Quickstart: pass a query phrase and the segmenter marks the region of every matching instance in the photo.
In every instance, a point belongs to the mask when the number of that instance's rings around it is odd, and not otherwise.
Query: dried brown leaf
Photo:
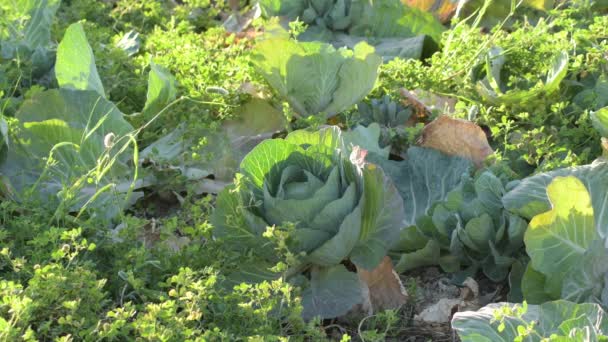
[[[397,274],[393,269],[393,266],[390,258],[387,255],[383,260],[374,270],[370,271],[361,268],[357,268],[357,272],[361,281],[362,285],[369,289],[369,297],[372,309],[375,313],[380,310],[395,309],[406,303],[408,296]]]
[[[432,148],[447,154],[463,157],[472,160],[477,167],[481,167],[486,158],[494,152],[488,142],[484,131],[477,125],[469,121],[459,119],[455,119],[448,116],[441,116],[423,128],[419,144],[420,146]]]

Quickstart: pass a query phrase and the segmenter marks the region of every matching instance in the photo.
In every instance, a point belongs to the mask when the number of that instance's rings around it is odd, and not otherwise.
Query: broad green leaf
[[[604,137],[608,137],[608,107],[604,107],[594,112],[591,112],[591,120],[594,128],[598,130],[600,134]]]
[[[344,149],[341,130],[336,126],[331,126],[317,131],[303,130],[298,130],[290,133],[285,139],[287,142],[304,147],[311,146],[321,146],[325,147],[329,150]]]
[[[158,171],[171,170],[178,170],[192,183],[196,184],[195,193],[216,193],[233,180],[242,159],[259,143],[272,137],[273,134],[283,129],[285,125],[285,119],[282,113],[274,108],[266,101],[259,99],[253,99],[239,107],[234,119],[223,121],[220,130],[208,130],[200,133],[206,137],[208,143],[195,150],[196,142],[187,135],[185,124],[181,124],[171,132],[149,145],[140,153],[140,157],[152,161]],[[201,158],[193,159],[189,157],[195,151]],[[213,180],[208,179],[209,175],[213,175]]]
[[[148,84],[147,99],[143,111],[144,115],[147,119],[151,119],[155,115],[163,109],[176,98],[177,90],[177,82],[171,73],[165,68],[152,62],[150,66],[151,68],[149,73]]]
[[[495,176],[492,172],[486,171],[481,174],[475,181],[474,187],[478,198],[482,206],[486,208],[491,213],[496,213],[503,208],[502,199],[505,192],[504,186],[499,178]]]
[[[402,38],[395,37],[391,38],[384,38],[374,39],[374,43],[375,53],[382,57],[385,63],[396,58],[407,59],[419,59],[431,54],[436,50],[434,41],[428,36],[422,35],[412,37]],[[363,41],[369,40],[366,36],[361,37],[343,34],[334,34],[331,43],[335,46],[345,46],[353,50],[355,45]]]
[[[357,207],[351,213],[347,215],[341,223],[337,234],[329,239],[318,248],[311,252],[307,259],[312,263],[324,266],[330,266],[338,264],[345,259],[346,259],[358,242],[361,231],[361,209]]]
[[[374,87],[378,68],[381,63],[381,58],[373,53],[373,49],[364,43],[357,44],[353,51],[342,48],[337,50],[330,45],[317,42],[298,43],[292,40],[282,39],[269,39],[257,44],[253,60],[256,68],[275,91],[289,103],[297,113],[305,117],[322,113],[329,117],[333,116],[353,105],[362,99]]]
[[[339,83],[334,93],[329,94],[333,97],[333,101],[323,111],[331,115],[335,113],[339,113],[362,100],[374,87],[378,74],[377,70],[382,63],[382,58],[375,54],[375,48],[363,42],[354,46],[352,55],[343,53],[344,56],[349,56],[343,62],[339,69],[338,73]]]
[[[527,252],[531,259],[531,264],[534,269],[546,275],[552,275],[564,272],[571,268],[583,255],[592,242],[597,236],[593,222],[593,210],[589,194],[582,182],[575,177],[556,177],[547,188],[547,193],[552,205],[552,209],[545,213],[535,216],[531,221],[524,237]]]
[[[608,162],[597,161],[592,164],[582,166],[560,169],[553,171],[538,174],[524,179],[513,189],[506,194],[503,198],[503,203],[506,209],[523,217],[530,219],[536,215],[549,210],[551,206],[546,190],[548,185],[558,176],[574,176],[582,182],[591,196],[591,202],[593,209],[596,230],[602,238],[608,237]]]
[[[75,23],[68,27],[62,40],[57,49],[57,61],[55,65],[55,72],[58,83],[61,88],[83,90],[92,90],[98,92],[101,96],[105,97],[104,88],[96,68],[93,52],[87,40],[83,27],[81,23]]]
[[[599,302],[606,306],[608,303],[605,298],[602,298],[602,293],[606,286],[606,278],[608,275],[608,250],[601,240],[596,240],[591,245],[584,255],[566,274],[563,284],[561,298],[576,302]]]
[[[530,303],[535,304],[539,304],[552,300],[559,299],[553,294],[548,293],[547,277],[533,268],[531,263],[528,263],[523,275],[521,282],[521,288],[524,299]]]
[[[429,209],[436,203],[445,199],[449,191],[453,190],[461,181],[463,176],[468,174],[472,167],[472,163],[464,158],[449,156],[429,148],[412,147],[408,149],[406,159],[401,162],[386,160],[371,154],[369,160],[379,165],[394,182],[404,202],[405,216],[404,228],[415,224],[418,217],[427,214]]]
[[[506,299],[510,302],[523,302],[524,298],[522,288],[522,281],[526,268],[522,262],[518,260],[513,263],[509,274],[508,279],[509,292]]]
[[[76,186],[74,197],[69,199],[70,210],[79,210],[87,201],[97,198],[87,206],[96,208],[113,218],[129,201],[129,194],[133,188],[142,185],[141,181],[135,180],[134,170],[126,164],[132,162],[133,154],[130,141],[125,137],[133,131],[133,127],[123,118],[123,114],[110,102],[94,91],[83,91],[60,89],[40,92],[24,102],[16,115],[20,126],[15,136],[14,147],[9,150],[8,159],[1,167],[1,172],[8,177],[18,193],[25,196],[28,189],[28,195],[53,208],[56,204],[61,191],[72,186]],[[98,192],[105,188],[103,193]]]
[[[464,228],[458,229],[458,235],[461,241],[469,248],[478,252],[485,252],[489,251],[489,247],[488,242],[495,240],[493,234],[495,230],[492,219],[488,214],[484,214],[472,219],[467,222]]]
[[[359,267],[369,270],[374,269],[383,259],[390,247],[394,245],[398,238],[405,219],[403,212],[403,202],[396,188],[391,181],[380,168],[373,164],[366,164],[363,169],[363,196],[361,201],[362,209],[362,225],[359,240],[351,254],[351,260]]]
[[[305,289],[302,294],[303,318],[308,320],[316,316],[324,318],[334,318],[345,314],[356,305],[362,302],[363,296],[357,273],[350,272],[342,265],[337,265],[332,267],[313,267],[311,271],[311,276],[310,287]]]
[[[589,341],[596,341],[608,337],[608,318],[604,310],[598,304],[578,304],[563,300],[559,300],[538,305],[526,305],[507,303],[500,303],[490,304],[477,311],[456,312],[452,321],[452,328],[456,331],[463,342],[494,341],[513,341],[520,337],[525,341],[575,341],[583,340],[573,336],[579,336],[579,332],[587,332],[581,336],[589,336]]]

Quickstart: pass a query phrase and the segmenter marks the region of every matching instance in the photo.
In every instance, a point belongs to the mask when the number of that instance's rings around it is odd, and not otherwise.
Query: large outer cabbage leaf
[[[19,122],[6,163],[2,164],[1,172],[8,177],[15,188],[22,196],[29,196],[47,206],[57,207],[59,194],[65,201],[70,195],[61,191],[72,186],[77,186],[75,197],[70,199],[70,209],[79,209],[104,187],[109,186],[93,203],[88,204],[92,207],[104,207],[108,216],[115,216],[125,204],[132,184],[133,171],[126,163],[132,158],[133,150],[129,148],[121,150],[129,141],[123,138],[119,144],[118,139],[125,136],[133,131],[133,127],[123,118],[123,114],[110,102],[94,91],[84,91],[61,89],[44,91],[25,101],[15,116]],[[104,138],[110,134],[114,135],[116,144],[112,148],[104,146]]]
[[[313,267],[311,271],[311,285],[304,290],[302,294],[302,302],[304,309],[301,316],[305,319],[310,319],[322,313],[328,317],[336,317],[342,315],[351,309],[354,303],[360,302],[363,297],[357,274],[350,272],[342,265],[336,265],[328,268]]]
[[[48,45],[50,43],[51,33],[51,26],[55,16],[55,14],[60,5],[61,1],[59,0],[23,0],[21,1],[13,2],[12,5],[16,5],[20,12],[25,14],[29,14],[30,18],[27,22],[23,34],[24,42],[31,50]]]
[[[463,158],[446,155],[430,148],[412,147],[407,152],[405,160],[400,162],[389,160],[376,155],[370,155],[369,160],[381,166],[393,180],[404,202],[406,218],[404,223],[406,227],[414,226],[418,218],[426,214],[434,204],[445,199],[448,193],[460,184],[464,176],[469,174],[473,166],[472,162]]]
[[[524,237],[527,252],[531,259],[530,263],[531,267],[547,276],[551,276],[553,280],[551,285],[561,289],[561,285],[554,282],[561,282],[565,273],[582,258],[591,243],[597,236],[593,222],[593,211],[589,195],[583,184],[575,177],[556,177],[547,188],[547,193],[552,205],[552,210],[534,217],[531,221]]]
[[[526,341],[543,341],[547,340],[566,341],[597,341],[608,337],[608,318],[604,310],[598,304],[578,304],[562,300],[536,305],[526,305],[507,303],[497,303],[488,305],[478,311],[459,312],[455,314],[451,324],[463,342],[515,341],[520,336]]]
[[[606,285],[608,274],[608,251],[594,224],[594,211],[592,205],[592,198],[582,182],[574,176],[557,177],[547,186],[547,193],[552,205],[552,209],[533,218],[525,235],[526,250],[531,260],[522,280],[522,288],[525,299],[533,303],[539,303],[548,300],[561,298],[579,302],[588,301],[608,304],[608,295]]]
[[[437,42],[439,42],[441,34],[444,30],[443,26],[430,14],[413,7],[404,6],[400,1],[390,0],[379,0],[381,1],[367,2],[363,1],[358,3],[362,5],[361,16],[356,16],[353,26],[350,28],[349,33],[356,36],[369,36],[385,38],[390,37],[412,37],[420,35],[427,35],[433,38]]]
[[[525,243],[534,268],[546,274],[558,273],[562,270],[568,269],[571,265],[571,260],[583,254],[597,236],[593,223],[593,211],[589,195],[583,184],[575,177],[556,177],[547,188],[547,193],[552,205],[552,210],[536,216],[530,221],[529,228],[525,235]]]
[[[331,45],[315,42],[299,43],[295,41],[286,39],[269,39],[257,44],[254,56],[254,63],[257,69],[273,89],[289,103],[297,113],[305,117],[322,113],[329,117],[333,116],[353,105],[365,97],[372,89],[376,81],[379,66],[382,59],[374,53],[374,49],[365,43],[360,43],[355,46],[353,51],[344,48],[336,50]]]
[[[546,190],[548,185],[558,176],[575,176],[583,183],[591,196],[591,200],[594,212],[596,230],[602,238],[608,237],[608,163],[599,160],[589,165],[567,168],[557,170],[539,174],[526,178],[520,182],[502,198],[505,208],[519,215],[529,219],[543,212],[547,211],[551,208],[549,199]]]
[[[381,262],[403,226],[403,204],[395,187],[381,169],[364,161],[364,154],[357,148],[347,148],[338,127],[328,127],[317,132],[295,131],[283,139],[266,140],[254,148],[242,161],[234,186],[223,190],[218,197],[216,210],[212,216],[215,236],[225,242],[228,248],[249,250],[270,265],[279,262],[263,233],[269,225],[289,233],[288,248],[295,255],[306,253],[295,270],[301,270],[290,276],[306,274],[301,272],[311,268],[312,273],[304,292],[305,316],[335,317],[344,314],[362,300],[356,275],[345,270],[339,263],[348,259],[361,269],[372,270]],[[239,278],[262,279],[258,276],[250,274]],[[251,273],[255,271],[247,269],[239,273]]]
[[[83,27],[81,23],[75,23],[68,27],[61,42],[57,48],[57,61],[55,67],[55,72],[58,83],[61,88],[84,90],[92,90],[98,92],[101,96],[105,97],[104,88],[96,68],[94,55],[92,49],[88,43]]]
[[[282,112],[270,105],[267,101],[260,99],[252,99],[238,108],[234,119],[223,121],[220,131],[210,129],[203,133],[208,143],[200,147],[186,132],[186,125],[182,124],[165,136],[149,145],[140,153],[140,157],[150,161],[154,164],[153,170],[159,180],[165,179],[164,173],[171,174],[177,170],[185,177],[190,185],[189,189],[195,193],[218,193],[233,180],[242,159],[259,143],[270,138],[285,127],[285,119]],[[153,103],[144,110],[145,115],[151,115],[166,105],[165,101],[172,98],[165,96],[171,93],[170,89],[158,91],[148,91],[148,102]],[[159,75],[151,75],[155,70],[151,70],[149,83],[165,87],[171,87],[170,77]],[[192,152],[196,152],[201,158],[191,158]]]

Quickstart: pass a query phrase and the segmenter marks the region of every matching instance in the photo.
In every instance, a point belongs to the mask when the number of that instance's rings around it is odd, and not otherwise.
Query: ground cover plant
[[[294,0],[284,1],[0,0],[0,341],[356,340],[442,340],[487,341],[604,340],[608,334],[608,243],[608,5],[601,1],[405,1]]]

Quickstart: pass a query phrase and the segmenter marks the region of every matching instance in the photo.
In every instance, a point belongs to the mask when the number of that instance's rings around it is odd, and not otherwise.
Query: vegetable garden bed
[[[608,6],[604,1],[294,0],[283,1],[131,0],[0,0],[0,341],[150,340],[155,341],[277,340],[404,341],[599,341],[608,337],[608,175]]]

